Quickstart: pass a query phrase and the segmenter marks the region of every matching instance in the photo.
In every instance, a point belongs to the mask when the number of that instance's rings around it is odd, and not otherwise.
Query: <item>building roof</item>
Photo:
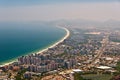
[[[100,69],[110,69],[112,67],[106,66],[100,66],[96,68]]]
[[[82,72],[82,70],[78,69],[73,69],[73,72]]]
[[[107,57],[106,56],[106,60],[113,60],[113,58]]]

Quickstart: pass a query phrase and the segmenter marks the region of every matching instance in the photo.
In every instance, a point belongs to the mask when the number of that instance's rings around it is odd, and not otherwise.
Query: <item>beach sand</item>
[[[50,48],[53,48],[62,42],[70,36],[70,31],[66,28],[62,27],[58,27],[64,29],[66,31],[66,35],[60,40],[54,44],[36,53],[39,54],[40,54],[46,51]]]
[[[66,35],[61,39],[54,44],[50,46],[49,46],[46,48],[37,52],[37,54],[42,54],[42,53],[47,51],[49,48],[53,48],[62,42],[70,36],[70,32],[67,28],[61,27],[57,27],[63,29],[66,31]],[[2,67],[13,63],[14,62],[18,60],[13,60],[13,61],[6,63],[2,65],[0,65],[0,67]],[[34,53],[33,52],[33,54],[34,54]]]

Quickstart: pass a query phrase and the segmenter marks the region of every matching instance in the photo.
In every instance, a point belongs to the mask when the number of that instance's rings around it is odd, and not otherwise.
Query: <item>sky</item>
[[[47,21],[56,20],[65,19],[69,20],[74,19],[81,19],[92,20],[103,21],[111,19],[114,20],[120,20],[120,0],[0,0],[0,21]]]

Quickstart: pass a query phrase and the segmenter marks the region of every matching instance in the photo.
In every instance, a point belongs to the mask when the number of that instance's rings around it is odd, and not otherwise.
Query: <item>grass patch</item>
[[[87,79],[90,80],[110,80],[112,77],[112,75],[108,74],[103,74],[99,75],[95,74],[85,74],[87,75],[82,75],[83,78],[87,80]]]

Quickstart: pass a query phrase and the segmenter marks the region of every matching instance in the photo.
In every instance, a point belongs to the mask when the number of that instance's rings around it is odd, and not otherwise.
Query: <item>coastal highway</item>
[[[95,63],[97,60],[98,59],[100,58],[104,51],[106,46],[107,46],[109,39],[109,35],[105,36],[105,37],[102,41],[102,46],[98,51],[97,49],[97,53],[96,58],[95,56],[89,65],[87,66],[92,67],[93,67]]]

